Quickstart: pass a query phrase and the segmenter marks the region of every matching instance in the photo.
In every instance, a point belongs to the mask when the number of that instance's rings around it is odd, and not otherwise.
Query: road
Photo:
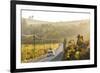
[[[61,61],[63,57],[63,44],[60,44],[56,51],[55,50],[55,55],[53,56],[48,56],[50,57],[45,56],[45,57],[37,61],[38,62],[39,62],[52,61]]]
[[[55,51],[55,55],[49,56],[48,58],[47,54],[42,56],[41,57],[41,58],[33,60],[28,61],[29,63],[32,62],[43,62],[56,61],[61,61],[63,57],[63,44],[61,42],[59,46]]]

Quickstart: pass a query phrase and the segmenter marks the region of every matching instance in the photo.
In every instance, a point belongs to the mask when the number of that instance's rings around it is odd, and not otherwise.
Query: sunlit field
[[[38,20],[27,18],[22,18],[21,37],[21,63],[27,63],[42,62],[57,61],[61,61],[78,60],[85,60],[90,59],[90,20],[88,19],[81,20],[69,21],[56,21],[58,22],[46,21]]]
[[[43,55],[47,54],[48,49],[51,48],[54,50],[56,50],[58,48],[59,44],[57,43],[52,43],[54,44],[49,43],[47,44],[34,44],[36,45],[32,44],[22,44],[21,49],[21,62],[24,63],[28,62],[33,60],[33,61],[38,59],[42,57]]]

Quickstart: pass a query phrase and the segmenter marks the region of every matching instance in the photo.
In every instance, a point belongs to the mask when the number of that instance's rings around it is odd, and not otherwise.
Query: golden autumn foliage
[[[90,41],[88,36],[84,36],[86,37],[85,39],[82,35],[78,35],[78,37],[76,38],[78,38],[76,42],[76,44],[74,40],[72,40],[68,41],[68,44],[65,50],[65,54],[64,52],[65,55],[64,57],[65,59],[66,60],[75,60],[88,59],[90,58]]]

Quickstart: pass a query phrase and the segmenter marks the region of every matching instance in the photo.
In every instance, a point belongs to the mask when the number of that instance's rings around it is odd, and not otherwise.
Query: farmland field
[[[57,43],[52,43],[54,44],[49,43],[47,44],[34,44],[36,45],[32,44],[22,44],[21,49],[21,62],[24,63],[30,61],[28,60],[33,60],[37,59],[46,54],[47,54],[48,49],[51,48],[54,50],[56,50],[58,48],[59,44]]]
[[[49,21],[45,21],[27,18],[22,17],[21,32],[21,61],[22,63],[39,62],[57,61],[61,61],[76,60],[85,60],[90,58],[90,26],[90,20],[88,19],[80,20],[70,21],[64,20],[66,21],[53,21],[55,22]]]

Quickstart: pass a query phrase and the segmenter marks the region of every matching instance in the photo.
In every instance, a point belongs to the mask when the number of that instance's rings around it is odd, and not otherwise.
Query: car
[[[50,49],[49,49],[47,53],[47,57],[54,56],[55,56],[55,54],[54,50]]]

